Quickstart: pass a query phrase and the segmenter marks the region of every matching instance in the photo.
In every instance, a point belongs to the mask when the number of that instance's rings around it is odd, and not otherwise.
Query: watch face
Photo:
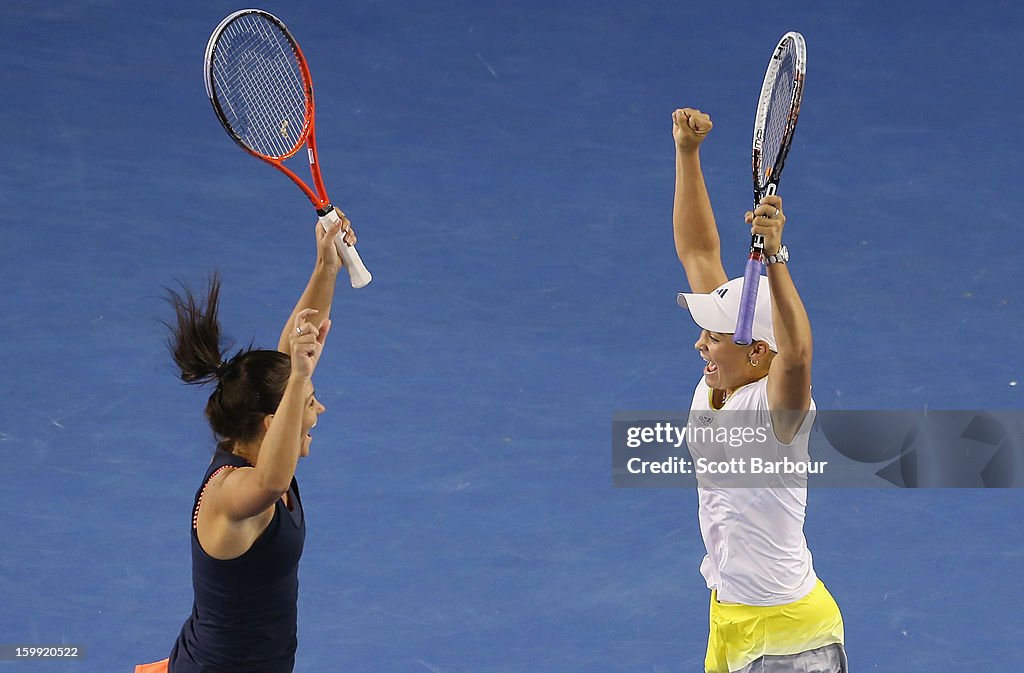
[[[787,262],[789,258],[788,249],[785,245],[782,245],[776,254],[768,256],[767,261],[768,264],[783,263]]]

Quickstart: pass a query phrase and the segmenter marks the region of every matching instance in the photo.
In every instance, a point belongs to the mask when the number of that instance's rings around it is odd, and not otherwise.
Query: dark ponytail
[[[164,323],[172,331],[167,341],[169,350],[179,370],[181,379],[188,384],[201,384],[217,381],[217,386],[208,400],[205,412],[211,427],[219,441],[218,447],[230,451],[235,442],[248,442],[260,436],[265,415],[276,413],[290,373],[290,357],[277,351],[246,349],[240,350],[226,362],[222,360],[229,347],[221,344],[221,332],[218,318],[220,279],[215,272],[210,279],[205,302],[199,302],[188,287],[183,286],[181,293],[167,288],[167,299],[175,313],[175,324]]]

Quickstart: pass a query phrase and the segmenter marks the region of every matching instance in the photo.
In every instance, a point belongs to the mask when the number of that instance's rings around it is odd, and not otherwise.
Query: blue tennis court
[[[692,491],[613,488],[610,469],[610,426],[615,410],[684,408],[703,365],[691,347],[698,332],[674,299],[686,283],[672,244],[673,109],[690,105],[711,113],[716,128],[701,152],[730,275],[740,275],[750,234],[741,218],[750,205],[750,126],[766,57],[783,31],[800,30],[809,44],[804,106],[784,182],[791,267],[815,328],[815,398],[820,409],[1021,409],[1024,384],[1019,157],[1024,83],[1017,46],[1024,37],[1024,9],[1011,2],[788,2],[776,18],[763,18],[763,3],[545,2],[273,2],[262,5],[283,18],[303,45],[317,84],[319,153],[329,191],[351,219],[375,282],[361,291],[340,286],[317,392],[327,408],[299,474],[310,531],[301,568],[298,673],[333,671],[456,673],[587,673],[701,671],[707,632],[707,592],[697,568],[704,553]],[[223,134],[202,88],[202,55],[211,29],[238,5],[222,1],[6,0],[0,7],[7,168],[0,173],[0,355],[4,364],[0,441],[4,456],[0,588],[0,644],[75,644],[86,648],[82,661],[0,661],[0,671],[113,672],[165,657],[192,605],[187,511],[214,444],[201,413],[207,394],[179,383],[164,344],[162,288],[180,280],[198,287],[214,268],[223,275],[222,320],[235,343],[273,346],[313,264],[313,212],[292,183],[242,152]],[[1018,665],[1024,554],[1024,493],[1017,491],[820,489],[811,492],[806,532],[817,570],[843,609],[852,671],[1007,671]]]

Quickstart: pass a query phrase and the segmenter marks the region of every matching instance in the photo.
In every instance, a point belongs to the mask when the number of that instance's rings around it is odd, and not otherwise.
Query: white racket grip
[[[363,263],[355,247],[347,244],[343,239],[343,235],[339,234],[335,241],[335,245],[345,264],[350,276],[351,286],[358,289],[363,287],[371,282],[372,276]],[[325,215],[319,218],[320,225],[326,230],[341,220],[336,211],[332,210]]]

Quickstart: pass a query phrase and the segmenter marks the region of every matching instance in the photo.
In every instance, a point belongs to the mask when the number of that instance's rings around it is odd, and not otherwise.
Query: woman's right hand
[[[296,315],[294,326],[289,335],[289,348],[291,359],[292,375],[304,378],[311,378],[320,358],[326,338],[330,330],[331,320],[326,320],[321,324],[319,329],[307,319],[319,312],[314,309],[307,308],[299,311]]]
[[[672,116],[673,122],[673,135],[678,149],[684,151],[692,151],[697,149],[714,126],[709,116],[697,109],[686,108],[676,109]]]
[[[343,267],[343,261],[339,253],[335,240],[340,237],[343,242],[351,246],[355,245],[357,238],[349,220],[342,211],[335,209],[340,219],[327,230],[318,221],[315,227],[315,234],[317,242],[318,256],[318,262],[335,275]]]

